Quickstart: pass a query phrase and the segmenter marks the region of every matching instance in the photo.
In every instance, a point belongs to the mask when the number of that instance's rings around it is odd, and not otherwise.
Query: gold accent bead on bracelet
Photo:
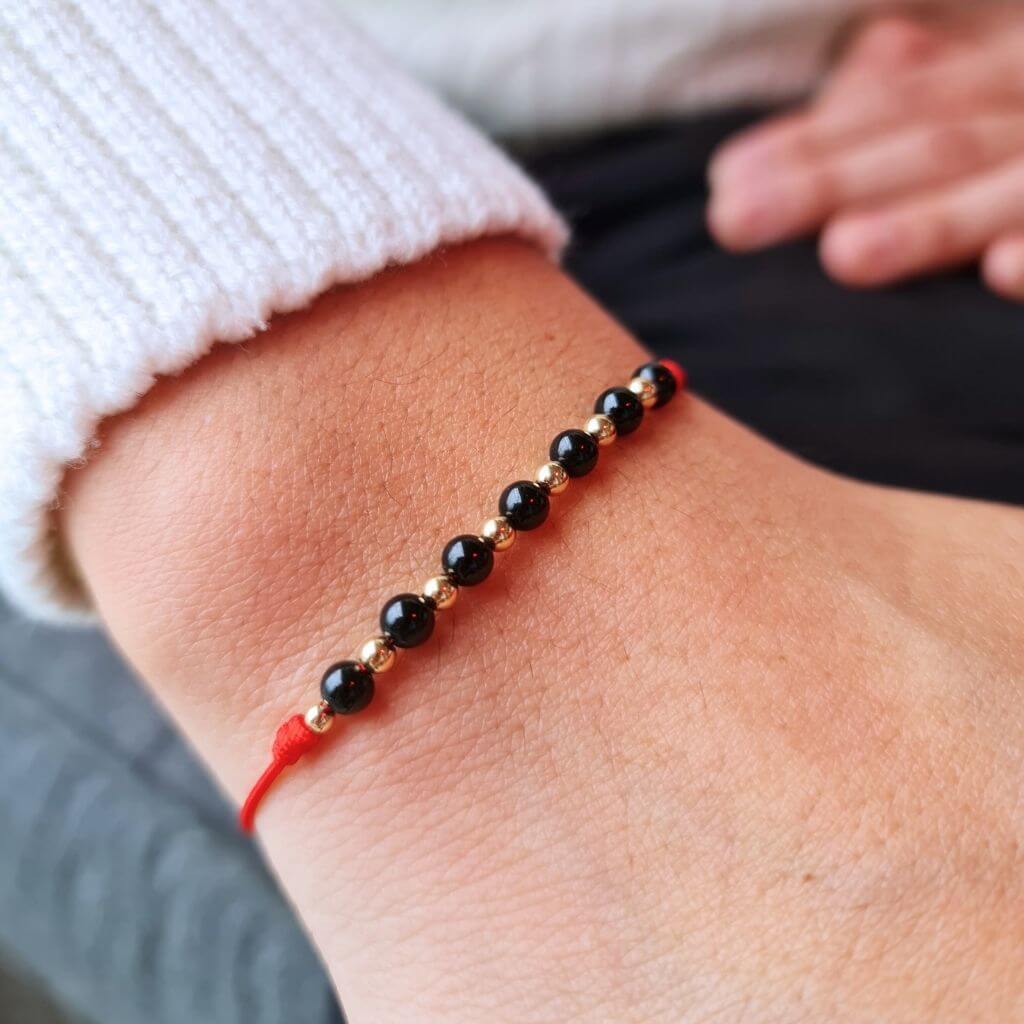
[[[396,659],[396,651],[394,646],[387,638],[380,636],[375,636],[364,643],[359,649],[358,658],[362,662],[375,673],[385,673],[393,667]]]
[[[431,578],[424,584],[422,595],[425,599],[433,604],[437,609],[442,610],[449,608],[455,603],[458,595],[458,587],[447,576],[439,575]]]
[[[490,544],[497,551],[505,551],[513,545],[516,535],[514,528],[503,515],[486,520],[481,529],[481,537]]]
[[[645,408],[650,408],[654,406],[657,400],[657,390],[653,382],[643,378],[635,377],[630,380],[628,385],[629,389],[637,396]]]
[[[306,725],[313,733],[322,734],[326,732],[332,727],[334,720],[334,714],[330,707],[324,700],[306,710],[304,717]]]
[[[553,494],[560,494],[568,488],[569,478],[565,468],[559,463],[552,460],[540,466],[535,475],[535,481]]]
[[[617,430],[611,418],[603,414],[596,414],[589,418],[584,429],[599,445],[606,446],[614,442],[617,436]]]

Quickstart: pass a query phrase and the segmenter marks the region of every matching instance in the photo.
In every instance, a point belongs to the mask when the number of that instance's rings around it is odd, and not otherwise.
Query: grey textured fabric
[[[102,1024],[325,1024],[342,1019],[320,964],[253,846],[237,833],[230,810],[207,775],[98,633],[52,630],[31,624],[0,606],[0,943],[49,984],[60,1001]],[[0,1006],[0,1022],[12,1021]]]
[[[8,1024],[90,1024],[85,1019],[52,1002],[45,982],[35,978],[17,962],[11,962],[6,951],[0,949],[0,1020]]]

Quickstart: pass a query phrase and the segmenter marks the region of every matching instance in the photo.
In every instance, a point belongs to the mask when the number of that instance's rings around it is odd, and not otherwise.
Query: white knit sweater
[[[535,188],[493,146],[387,63],[332,11],[306,0],[20,0],[0,5],[0,389],[0,581],[8,594],[35,614],[62,614],[84,607],[82,595],[61,559],[50,513],[66,466],[86,455],[100,419],[130,407],[159,374],[177,373],[219,341],[240,341],[262,328],[273,313],[299,308],[333,283],[362,280],[386,266],[415,260],[435,247],[490,233],[518,232],[554,254],[563,240],[563,227]]]
[[[515,231],[554,255],[564,239],[563,226],[534,187],[487,141],[387,62],[323,0],[13,0],[0,5],[0,585],[30,613],[68,617],[85,610],[84,597],[61,557],[51,513],[66,466],[87,457],[100,419],[131,407],[160,374],[176,374],[218,342],[243,340],[262,328],[272,314],[300,307],[330,285],[364,279],[388,265],[414,261],[435,247],[491,233]],[[804,85],[820,64],[825,43],[845,13],[869,0],[396,0],[349,0],[350,11],[397,53],[493,124],[524,131],[586,124],[755,94],[758,82],[772,95]]]

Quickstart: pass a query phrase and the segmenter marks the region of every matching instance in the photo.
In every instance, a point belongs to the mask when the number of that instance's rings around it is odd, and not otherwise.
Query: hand
[[[278,781],[260,812],[259,837],[335,979],[352,1024],[546,1024],[677,1024],[681,1021],[1008,1022],[1024,1011],[1024,802],[1022,798],[1024,514],[1015,510],[888,491],[839,480],[790,458],[688,396],[604,451],[595,472],[557,497],[550,521],[502,555],[492,577],[445,612],[429,644],[404,656],[363,715],[337,724],[318,751]],[[71,478],[64,523],[79,565],[114,636],[230,790],[240,796],[263,767],[275,724],[313,702],[321,670],[372,634],[381,602],[433,575],[443,541],[489,516],[502,486],[542,462],[552,435],[586,415],[593,397],[646,358],[640,347],[547,261],[521,244],[480,241],[324,296],[245,346],[223,346],[179,378],[161,381],[132,412],[107,423],[97,456]]]
[[[1019,5],[982,10],[940,20],[885,17],[868,24],[856,37],[817,98],[796,113],[774,118],[726,143],[711,162],[709,224],[718,241],[734,251],[752,250],[821,230],[821,260],[830,274],[845,284],[867,288],[979,260],[985,281],[998,294],[1024,301],[1024,9]]]

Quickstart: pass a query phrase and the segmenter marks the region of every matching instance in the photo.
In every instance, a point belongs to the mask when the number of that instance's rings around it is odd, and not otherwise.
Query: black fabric
[[[869,480],[1024,504],[1024,309],[985,292],[973,269],[882,291],[856,292],[833,284],[819,267],[813,240],[739,258],[717,249],[704,229],[705,167],[711,148],[754,116],[747,114],[660,125],[573,144],[531,159],[532,169],[574,226],[575,237],[567,268],[658,355],[675,357],[689,369],[694,387],[701,395],[781,445],[817,463]]]

